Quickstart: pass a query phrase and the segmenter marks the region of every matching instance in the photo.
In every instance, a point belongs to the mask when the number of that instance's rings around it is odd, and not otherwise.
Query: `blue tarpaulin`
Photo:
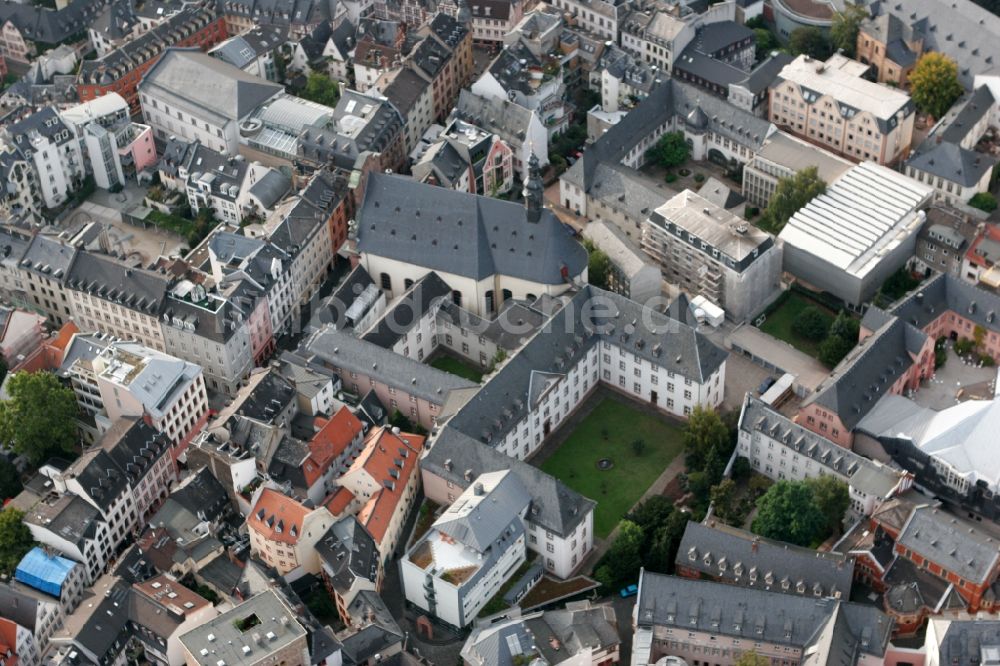
[[[61,594],[61,589],[72,569],[77,563],[62,557],[46,553],[41,547],[36,547],[27,553],[18,565],[15,572],[16,580],[58,598]]]

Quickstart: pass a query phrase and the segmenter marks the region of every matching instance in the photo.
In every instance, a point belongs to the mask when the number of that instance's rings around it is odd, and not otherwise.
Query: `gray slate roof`
[[[364,201],[358,213],[358,247],[361,252],[394,259],[445,273],[456,274],[480,280],[495,274],[551,285],[563,284],[562,267],[567,268],[570,276],[579,275],[587,265],[587,253],[579,243],[567,234],[561,222],[546,208],[537,224],[528,222],[525,208],[519,204],[433,186],[395,175],[372,173],[369,177]]]
[[[478,476],[471,489],[467,488],[460,497],[435,521],[433,528],[449,536],[479,553],[485,553],[502,535],[525,509],[530,501],[524,485],[515,473],[493,472]],[[483,484],[492,486],[479,494]]]
[[[969,0],[877,0],[869,5],[873,16],[879,16],[884,13],[894,13],[904,21],[914,25],[924,36],[924,50],[944,53],[959,63],[959,79],[966,88],[970,88],[975,75],[987,72],[1000,65],[1000,18]]]
[[[901,318],[890,321],[863,340],[842,360],[803,405],[818,404],[837,414],[844,426],[850,430],[870,411],[889,387],[913,365],[913,356],[917,355],[927,336],[922,330]]]
[[[325,327],[304,342],[300,354],[349,371],[354,371],[374,377],[378,382],[391,386],[404,386],[407,392],[436,404],[443,404],[451,391],[477,387],[472,382],[400,355],[372,343],[361,340],[348,333]]]
[[[919,328],[923,328],[949,310],[957,313],[990,331],[1000,331],[1000,322],[997,318],[1000,313],[1000,295],[981,289],[958,278],[947,274],[940,274],[933,277],[893,306],[892,313]]]
[[[908,166],[969,188],[978,183],[985,174],[991,171],[998,161],[995,157],[966,149],[954,143],[943,142],[917,154],[906,162]]]
[[[451,295],[451,288],[437,274],[432,271],[414,283],[382,316],[369,330],[362,335],[361,339],[389,350],[416,325],[424,314],[429,312],[435,303]]]
[[[682,631],[697,631],[752,641],[800,647],[811,646],[826,631],[836,630],[836,648],[849,656],[845,663],[854,663],[862,655],[878,658],[884,654],[891,634],[892,622],[886,615],[873,606],[775,593],[705,581],[668,576],[644,571],[641,576],[636,614],[638,627],[669,627]]]
[[[200,115],[210,115],[230,121],[236,121],[244,118],[262,104],[283,91],[283,87],[247,73],[240,69],[200,51],[196,48],[169,48],[144,75],[139,87],[141,91],[170,96],[182,106],[195,109]]]
[[[897,540],[898,544],[938,564],[947,570],[975,584],[985,583],[995,568],[1000,552],[1000,542],[965,521],[954,517],[933,506],[923,505],[914,509]]]
[[[724,361],[728,354],[694,329],[617,294],[588,286],[578,292],[568,304],[557,312],[541,331],[495,373],[482,389],[449,420],[448,425],[485,444],[501,441],[534,407],[534,395],[544,381],[564,375],[596,344],[606,340],[649,362],[664,366],[681,376],[702,384]],[[649,330],[648,324],[659,330]]]
[[[756,536],[752,533],[724,525],[707,525],[691,521],[687,525],[677,552],[676,564],[730,584],[809,597],[831,597],[849,599],[854,570],[854,558],[834,552],[822,552]]]
[[[344,594],[350,590],[356,579],[366,580],[374,584],[378,573],[380,554],[374,539],[371,535],[355,516],[347,516],[332,524],[325,535],[316,544],[316,550],[322,562],[327,579],[339,593]]]
[[[471,482],[466,479],[466,471],[472,479],[484,473],[510,469],[519,478],[531,500],[527,520],[561,536],[569,535],[596,505],[594,501],[584,497],[558,480],[530,464],[507,456],[446,425],[426,455],[421,461],[421,469],[444,479],[460,488],[466,488]]]

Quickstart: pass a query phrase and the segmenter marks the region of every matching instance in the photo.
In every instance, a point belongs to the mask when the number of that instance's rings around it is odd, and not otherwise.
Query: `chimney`
[[[477,496],[483,496],[485,493],[484,487],[482,483],[477,482],[474,486],[474,494]]]
[[[753,553],[755,553],[758,551],[759,541],[759,537],[754,537],[751,544],[751,548]]]

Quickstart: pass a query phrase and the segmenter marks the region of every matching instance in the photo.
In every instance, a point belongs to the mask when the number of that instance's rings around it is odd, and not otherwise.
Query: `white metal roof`
[[[826,193],[817,197],[793,215],[780,234],[780,238],[786,243],[805,250],[854,275],[863,276],[899,243],[918,230],[924,218],[923,212],[917,210],[932,194],[931,188],[899,173],[870,162],[865,162],[849,170],[829,187]]]

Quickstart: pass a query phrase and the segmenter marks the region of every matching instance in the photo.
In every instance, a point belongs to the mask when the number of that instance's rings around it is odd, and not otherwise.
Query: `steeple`
[[[528,178],[527,178],[522,192],[525,202],[527,220],[532,223],[539,223],[541,213],[543,206],[543,186],[540,171],[539,163],[536,155],[532,151],[529,161]]]

